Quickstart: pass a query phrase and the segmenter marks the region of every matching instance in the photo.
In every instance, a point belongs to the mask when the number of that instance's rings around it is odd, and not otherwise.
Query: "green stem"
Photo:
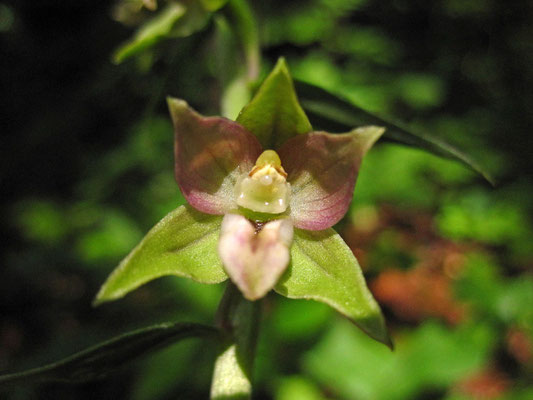
[[[257,81],[260,70],[260,51],[259,36],[256,19],[251,8],[246,0],[229,0],[227,6],[223,8],[223,12],[215,16],[215,21],[217,29],[219,48],[217,52],[219,59],[219,75],[223,90],[220,104],[222,115],[231,119],[235,119],[240,111],[251,99],[253,92],[253,86]]]
[[[228,9],[231,14],[230,20],[234,22],[237,35],[242,45],[246,61],[247,71],[246,76],[248,82],[252,82],[258,79],[260,67],[260,50],[258,26],[252,10],[246,0],[230,0],[228,4]]]
[[[260,309],[260,302],[251,302],[243,298],[238,289],[230,282],[227,287],[217,312],[217,325],[225,334],[225,341],[215,363],[211,391],[211,400],[241,400],[250,399],[252,388],[252,370],[259,329]]]

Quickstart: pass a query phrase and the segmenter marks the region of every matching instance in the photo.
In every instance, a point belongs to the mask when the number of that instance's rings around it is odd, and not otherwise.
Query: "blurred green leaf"
[[[338,33],[337,29],[343,17],[348,17],[350,12],[363,7],[368,0],[309,0],[305,1],[281,2],[277,11],[272,13],[262,21],[262,43],[268,46],[273,46],[288,43],[292,43],[298,46],[312,45],[326,40]]]
[[[142,237],[142,233],[134,221],[118,210],[99,209],[95,211],[100,213],[96,226],[87,232],[83,232],[80,236],[76,244],[76,249],[80,258],[86,262],[91,263],[113,259],[114,261],[118,260],[136,244]]]
[[[199,324],[179,323],[165,323],[130,332],[122,335],[83,351],[57,362],[41,367],[22,372],[0,376],[0,384],[46,380],[65,382],[83,382],[102,378],[121,367],[149,352],[182,339],[190,337],[215,336],[219,333],[215,328]]]
[[[195,358],[198,344],[205,352],[205,343],[201,342],[195,344],[184,342],[179,342],[174,345],[169,346],[156,353],[151,354],[147,359],[143,367],[139,369],[139,373],[131,392],[131,400],[146,400],[161,399],[169,396],[176,387],[181,384],[189,384],[188,379],[191,379],[188,375],[191,365],[198,362]]]
[[[119,265],[106,281],[100,290],[95,300],[95,305],[120,298],[144,283],[165,275],[174,275],[190,278],[202,283],[218,283],[224,281],[227,277],[223,269],[217,253],[217,245],[222,217],[201,213],[187,205],[181,206],[164,217],[144,238]]]
[[[298,102],[293,83],[284,59],[280,58],[273,70],[260,87],[258,91],[249,104],[245,106],[237,118],[237,121],[257,136],[264,149],[276,149],[288,139],[296,135],[310,132],[312,128],[307,117]]]
[[[313,382],[301,376],[291,376],[283,379],[277,391],[276,400],[292,400],[296,399],[301,400],[323,400],[325,398]]]
[[[170,4],[142,26],[131,40],[127,42],[117,49],[113,57],[114,62],[118,64],[135,55],[155,45],[161,41],[168,38],[186,37],[202,29],[206,24],[209,19],[211,14],[204,8],[204,4],[197,1],[192,1],[185,4],[178,2],[170,2]],[[223,2],[205,0],[206,3],[210,3],[209,8],[217,8],[217,3]]]
[[[332,316],[332,310],[325,304],[321,303],[290,299],[280,298],[276,303],[276,308],[270,317],[277,333],[283,338],[284,342],[296,342],[307,339],[321,331],[328,323]]]
[[[334,33],[323,38],[325,48],[336,53],[346,54],[355,58],[363,60],[369,60],[374,63],[385,64],[391,64],[399,58],[399,50],[395,43],[388,36],[378,29],[374,27],[360,26],[355,26],[352,24],[345,26],[336,24]],[[341,70],[337,67],[337,71]]]
[[[533,278],[523,275],[518,278],[507,278],[502,276],[501,270],[493,258],[483,253],[473,253],[468,255],[464,269],[454,287],[458,298],[468,303],[472,310],[476,313],[482,315],[485,320],[496,320],[508,324],[515,324],[533,329],[533,311],[531,307],[524,307],[525,304],[533,304]]]
[[[296,81],[296,87],[302,106],[321,129],[345,131],[357,126],[374,125],[387,127],[383,138],[399,143],[419,148],[443,157],[450,158],[461,162],[480,174],[490,183],[494,185],[494,180],[487,170],[468,155],[451,145],[431,135],[418,133],[403,127],[398,122],[391,122],[386,119],[375,115],[319,87],[300,81]]]
[[[485,324],[479,322],[454,328],[447,327],[434,321],[425,322],[412,332],[406,331],[397,340],[395,351],[391,352],[371,341],[360,332],[351,328],[345,321],[340,320],[331,327],[330,331],[316,347],[304,357],[304,369],[321,383],[335,389],[340,398],[364,400],[400,400],[424,398],[423,394],[433,390],[442,390],[482,369],[490,358],[492,350],[496,343],[495,331]]]
[[[388,203],[403,208],[436,209],[445,198],[442,192],[442,188],[470,184],[476,177],[473,171],[456,162],[410,147],[388,143],[375,147],[366,155],[359,173],[352,203],[353,208],[379,203]]]
[[[397,83],[400,95],[402,99],[413,107],[420,109],[440,106],[445,98],[445,86],[443,81],[438,76],[419,74],[405,74],[398,79]]]
[[[200,0],[200,1],[205,9],[212,12],[217,10],[224,6],[228,1],[229,0]]]
[[[360,267],[352,252],[342,239],[332,228],[321,231],[308,231],[295,229],[294,240],[291,250],[291,261],[287,270],[275,287],[278,293],[289,298],[311,299],[325,303],[347,317],[371,337],[392,348],[392,343],[388,335],[383,316],[379,307],[367,287]]]
[[[171,3],[169,6],[159,13],[137,31],[133,39],[121,46],[115,53],[113,57],[115,63],[120,63],[134,55],[153,46],[163,39],[169,36],[176,22],[186,14],[186,7],[179,3]]]
[[[64,212],[59,205],[49,200],[36,199],[21,202],[15,211],[17,223],[23,233],[27,238],[45,243],[59,243],[65,236],[68,232],[68,222]]]
[[[460,197],[449,196],[450,198],[444,201],[436,220],[438,228],[443,235],[454,240],[473,240],[490,244],[510,247],[516,255],[522,254],[526,257],[532,257],[533,250],[529,243],[529,239],[533,234],[533,226],[529,217],[527,209],[516,204],[517,200],[510,197],[516,194],[501,192],[497,194],[483,191],[479,188],[472,188],[461,193]]]

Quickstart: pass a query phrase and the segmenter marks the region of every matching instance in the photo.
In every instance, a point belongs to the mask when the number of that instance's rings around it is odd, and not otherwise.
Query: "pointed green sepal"
[[[95,300],[95,305],[120,298],[148,281],[167,275],[173,275],[190,278],[201,283],[218,283],[223,281],[227,278],[217,253],[217,245],[220,232],[222,217],[201,213],[187,205],[178,208],[170,213],[151,229],[145,237],[119,265],[113,272],[101,288]]]
[[[310,132],[312,128],[308,119],[298,101],[293,82],[284,59],[280,58],[270,75],[266,78],[249,104],[244,107],[237,118],[238,122],[257,136],[264,149],[276,149],[293,136]]]
[[[291,250],[291,262],[285,273],[274,288],[280,294],[290,298],[316,300],[327,304],[348,318],[372,338],[392,348],[392,343],[388,335],[383,315],[377,303],[368,289],[358,262],[349,248],[332,228],[320,231],[310,231],[295,229],[293,244]]]

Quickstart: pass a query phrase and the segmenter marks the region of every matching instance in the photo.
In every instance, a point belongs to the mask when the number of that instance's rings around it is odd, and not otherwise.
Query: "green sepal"
[[[200,30],[205,26],[211,15],[203,6],[196,1],[192,1],[185,4],[177,2],[172,2],[164,9],[143,25],[135,34],[133,38],[119,47],[115,52],[113,56],[113,61],[118,64],[133,56],[146,50],[157,44],[164,39],[182,37],[186,37]]]
[[[380,342],[392,348],[392,343],[388,335],[384,319],[379,306],[368,289],[363,275],[359,265],[351,250],[334,230],[330,228],[322,231],[311,231],[295,229],[293,244],[291,250],[291,262],[285,273],[274,288],[276,292],[289,298],[298,299],[310,299],[322,302],[327,304],[345,316],[371,337]]]
[[[280,58],[275,67],[259,88],[249,104],[244,107],[237,118],[237,122],[257,136],[264,149],[278,149],[285,141],[298,134],[305,134],[312,130],[311,125],[297,98],[293,82],[284,59]]]
[[[164,323],[129,332],[94,346],[57,362],[52,363],[45,366],[21,372],[0,376],[0,385],[36,381],[53,381],[74,383],[100,379],[147,353],[185,338],[210,336],[219,339],[219,331],[213,327],[198,324],[186,323]]]
[[[190,278],[201,283],[218,283],[227,279],[217,252],[217,245],[221,226],[222,216],[211,215],[198,212],[189,205],[185,205],[178,208],[170,213],[151,229],[144,238],[119,265],[108,278],[101,288],[95,299],[94,305],[120,298],[148,281],[167,275],[173,275]]]

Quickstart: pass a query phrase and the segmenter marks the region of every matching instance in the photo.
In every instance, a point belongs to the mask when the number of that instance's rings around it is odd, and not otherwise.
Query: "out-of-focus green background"
[[[363,163],[350,212],[338,229],[360,261],[372,291],[383,308],[397,349],[393,352],[376,343],[321,303],[290,301],[273,294],[267,297],[256,366],[255,399],[287,400],[350,399],[356,400],[433,399],[533,399],[533,188],[531,179],[533,146],[530,132],[533,122],[533,3],[527,0],[393,0],[252,1],[264,51],[263,74],[283,54],[295,77],[341,94],[372,111],[395,118],[458,145],[489,168],[500,182],[496,189],[459,164],[399,145],[379,144]],[[90,302],[106,276],[156,221],[184,201],[173,179],[172,130],[164,99],[169,94],[184,98],[204,114],[218,114],[221,94],[212,26],[187,38],[165,42],[149,52],[117,66],[110,62],[114,50],[132,35],[133,29],[113,19],[113,3],[101,0],[1,0],[0,4],[1,170],[0,372],[19,370],[50,362],[132,328],[170,319],[211,323],[223,286],[203,286],[187,280],[169,277],[152,282],[117,302],[93,309]],[[2,399],[207,399],[215,347],[193,339],[151,355],[104,381],[79,385],[42,384],[0,389]]]

